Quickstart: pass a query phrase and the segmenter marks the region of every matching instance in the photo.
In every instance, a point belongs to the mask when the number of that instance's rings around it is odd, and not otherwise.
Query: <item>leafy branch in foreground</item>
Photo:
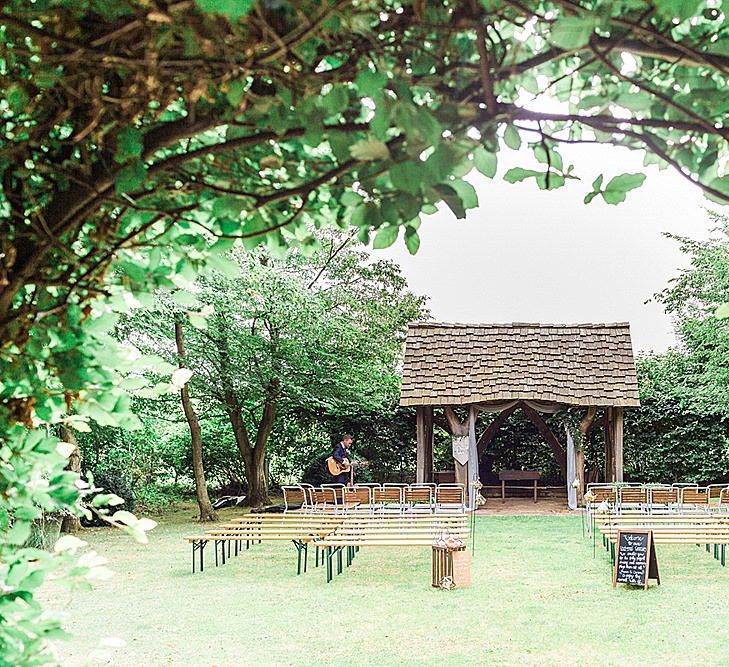
[[[260,0],[243,2],[118,0],[98,7],[84,0],[8,0],[0,10],[0,186],[0,579],[3,592],[9,571],[22,558],[10,524],[37,501],[64,508],[75,503],[72,478],[51,440],[25,447],[34,430],[63,422],[76,427],[87,419],[129,427],[137,425],[119,369],[151,363],[116,344],[108,334],[119,314],[150,301],[154,289],[186,287],[206,263],[213,264],[237,241],[249,249],[262,244],[276,257],[292,245],[314,254],[320,245],[310,230],[327,226],[354,227],[361,240],[386,248],[402,234],[411,253],[419,249],[419,219],[443,201],[459,219],[479,202],[474,188],[463,178],[474,166],[490,178],[497,172],[497,152],[529,144],[536,163],[508,176],[511,180],[532,179],[545,190],[559,187],[578,174],[558,153],[561,144],[604,142],[646,152],[646,162],[672,167],[718,202],[729,202],[726,113],[729,60],[727,14],[707,0],[613,0],[377,2]],[[0,595],[0,653],[30,662],[43,650],[44,629],[29,586]],[[624,174],[592,189],[607,201],[619,201],[633,184]],[[20,600],[34,611],[9,633]],[[36,479],[48,480],[50,491],[33,485]]]

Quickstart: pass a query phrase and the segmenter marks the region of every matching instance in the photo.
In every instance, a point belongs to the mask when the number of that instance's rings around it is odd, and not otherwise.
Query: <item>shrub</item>
[[[117,474],[106,472],[98,472],[93,475],[94,486],[101,489],[100,493],[104,493],[115,494],[124,500],[124,503],[110,508],[111,512],[122,510],[133,512],[136,504],[134,494],[131,488],[125,479]],[[93,514],[91,519],[82,518],[82,525],[87,527],[92,526],[104,526],[109,525],[95,514]],[[92,499],[97,494],[90,494],[87,498],[87,504],[90,504]]]

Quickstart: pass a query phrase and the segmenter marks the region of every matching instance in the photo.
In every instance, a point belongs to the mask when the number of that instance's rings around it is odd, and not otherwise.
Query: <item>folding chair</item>
[[[649,493],[649,512],[653,514],[669,513],[675,510],[679,507],[679,489],[675,487],[663,486],[651,486],[648,491]]]
[[[409,510],[415,512],[425,512],[432,513],[434,510],[434,488],[429,484],[414,484],[404,488],[404,501]]]
[[[680,499],[679,497],[680,511],[683,513],[690,513],[694,512],[703,513],[707,513],[710,511],[709,500],[709,495],[707,490],[693,487],[682,487],[680,490]]]
[[[620,512],[631,511],[645,512],[647,505],[647,493],[645,488],[641,486],[626,486],[618,488],[618,507]]]
[[[343,490],[344,504],[346,508],[358,513],[372,513],[374,510],[374,505],[372,499],[373,491],[370,487],[356,486],[354,487],[348,487]]]
[[[294,485],[285,485],[281,487],[283,493],[284,505],[284,513],[291,511],[301,511],[306,505],[306,492],[300,486]]]
[[[405,510],[404,495],[404,488],[398,485],[394,486],[385,486],[378,489],[374,489],[373,493],[374,497],[374,503],[377,510],[385,512],[396,512],[401,513]]]
[[[436,513],[443,512],[443,513],[454,512],[465,512],[466,503],[465,494],[465,488],[460,484],[441,484],[437,486],[435,494],[435,509]]]

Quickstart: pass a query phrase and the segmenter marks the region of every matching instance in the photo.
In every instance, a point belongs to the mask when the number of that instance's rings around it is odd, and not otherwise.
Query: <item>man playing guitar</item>
[[[350,453],[349,449],[353,441],[353,437],[349,434],[345,434],[340,443],[336,444],[333,449],[332,458],[343,470],[334,476],[334,482],[349,485],[352,481],[352,470],[350,462]]]

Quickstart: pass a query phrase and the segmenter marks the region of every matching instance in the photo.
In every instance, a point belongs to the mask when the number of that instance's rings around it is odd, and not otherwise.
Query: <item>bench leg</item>
[[[327,583],[331,582],[332,578],[332,558],[331,547],[327,545],[326,550],[324,555],[326,560],[326,571]]]
[[[722,544],[721,547],[721,565],[725,567],[725,556],[726,544]]]
[[[214,543],[215,561],[215,566],[218,567],[218,543],[217,539]]]
[[[338,574],[341,575],[342,573],[342,547],[338,547],[337,550],[337,566]]]
[[[308,558],[308,543],[304,543],[303,545],[304,557],[304,572],[305,574],[307,570]]]
[[[222,564],[225,565],[226,561],[226,545],[225,541],[221,541],[221,548]]]
[[[302,552],[301,545],[298,541],[292,540],[293,543],[297,551],[297,575],[301,575],[302,556]]]

